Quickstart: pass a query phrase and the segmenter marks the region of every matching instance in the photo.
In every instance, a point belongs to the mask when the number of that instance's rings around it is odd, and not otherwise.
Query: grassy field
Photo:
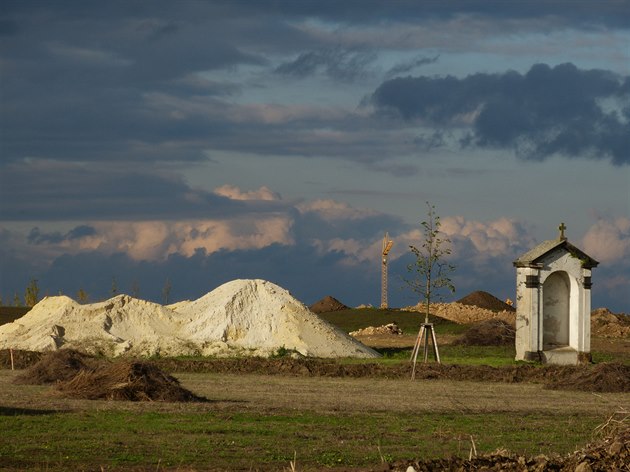
[[[69,400],[51,394],[50,387],[12,385],[13,372],[1,371],[0,379],[0,419],[3,439],[0,443],[0,470],[289,470],[290,461],[296,458],[299,470],[319,470],[336,467],[375,468],[383,461],[452,455],[469,456],[473,441],[478,452],[489,452],[501,447],[529,455],[571,452],[592,438],[594,428],[603,422],[620,405],[628,401],[627,395],[615,394],[594,395],[577,392],[545,391],[538,385],[495,384],[439,381],[412,382],[407,380],[284,377],[278,376],[210,374],[179,374],[182,384],[212,401],[197,404],[145,403]]]
[[[337,326],[345,332],[349,332],[370,326],[381,326],[390,323],[396,323],[401,330],[406,334],[417,334],[421,324],[424,322],[424,315],[417,312],[405,311],[393,309],[361,308],[359,309],[351,309],[317,314],[322,318],[331,323]],[[448,320],[430,315],[429,322],[433,323],[437,334],[461,334],[467,329],[466,326],[455,323]]]

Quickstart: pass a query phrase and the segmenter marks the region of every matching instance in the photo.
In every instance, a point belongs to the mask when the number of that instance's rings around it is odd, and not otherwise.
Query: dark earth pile
[[[460,299],[456,302],[466,305],[475,306],[477,307],[494,311],[515,311],[515,308],[487,292],[483,291],[475,291]]]
[[[482,346],[496,346],[513,345],[515,342],[515,328],[509,323],[500,319],[490,319],[473,324],[460,338],[454,340],[454,344],[465,345],[469,346],[473,345]]]
[[[573,390],[580,390],[596,392],[630,392],[630,366],[614,363],[601,363],[584,370],[582,369],[565,369],[560,371],[551,379],[546,383],[545,387],[551,389],[566,389],[566,385],[571,385]]]
[[[429,380],[434,379],[516,383],[523,382],[544,384],[548,388],[568,390],[579,390],[597,392],[630,392],[630,366],[618,363],[600,363],[592,365],[567,366],[523,364],[501,366],[445,364],[428,363],[416,365],[416,380]],[[405,361],[395,364],[387,364],[375,362],[348,364],[331,359],[300,358],[294,359],[290,357],[272,358],[250,357],[252,358],[222,358],[184,359],[166,358],[153,360],[152,364],[167,372],[225,373],[242,374],[306,376],[313,377],[341,377],[410,378],[411,373],[411,363]],[[23,359],[28,358],[28,354],[16,350],[15,355]],[[33,364],[39,360],[39,356],[33,356]],[[129,381],[121,379],[121,383]],[[100,367],[94,374],[100,372]],[[7,368],[6,362],[2,367]]]
[[[592,365],[569,366],[520,364],[495,367],[484,365],[468,365],[427,363],[416,365],[416,380],[429,380],[436,379],[445,380],[517,383],[523,382],[538,383],[556,389],[601,392],[630,392],[630,366],[617,363],[604,363]],[[166,371],[187,372],[250,373],[266,375],[280,375],[320,377],[365,377],[398,379],[411,377],[411,363],[403,362],[396,364],[369,363],[349,364],[339,363],[334,360],[284,357],[275,359],[257,358],[191,360],[161,359],[154,361]],[[574,378],[582,378],[583,382],[575,382]],[[624,375],[627,381],[620,380]]]
[[[611,471],[627,471],[630,463],[630,425],[624,423],[620,426],[613,429],[603,438],[565,457],[540,455],[533,457],[521,456],[502,449],[493,453],[475,456],[468,459],[453,457],[444,459],[405,461],[398,461],[385,469],[395,472],[405,472],[413,470],[417,472],[450,471],[470,471],[474,470],[495,471],[543,472],[560,471],[572,472],[577,471],[585,472],[598,471],[604,472]]]
[[[74,377],[82,370],[91,371],[95,370],[104,361],[100,361],[93,357],[74,350],[66,349],[45,353],[38,362],[31,366],[14,379],[15,383],[24,384],[37,385],[53,383],[68,380]]]
[[[156,401],[179,402],[206,401],[181,386],[178,380],[151,363],[128,360],[113,362],[101,359],[71,349],[63,349],[42,354],[29,356],[27,351],[14,351],[14,361],[19,358],[23,364],[25,360],[30,361],[30,366],[14,379],[17,384],[53,384],[60,393],[68,397],[95,400]],[[3,363],[5,368],[10,366]]]
[[[24,369],[33,365],[40,360],[43,354],[40,352],[17,350],[13,350],[11,354],[10,349],[2,349],[0,352],[0,369],[11,369],[11,358],[13,358],[13,365],[15,369]]]
[[[145,362],[120,361],[115,363],[101,366],[93,371],[81,370],[77,375],[70,379],[56,384],[57,390],[67,397],[95,400],[152,401],[183,402],[206,401],[203,397],[198,397],[188,390],[182,387],[177,379],[165,373],[155,365]]]
[[[328,312],[339,311],[349,309],[349,307],[345,305],[333,297],[331,296],[327,296],[315,303],[308,308],[315,313],[323,313]]]

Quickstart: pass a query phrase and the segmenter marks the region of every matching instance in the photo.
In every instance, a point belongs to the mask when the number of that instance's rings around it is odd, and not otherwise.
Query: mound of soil
[[[591,311],[591,329],[593,335],[602,337],[615,338],[625,337],[630,338],[630,316],[622,314],[615,314],[606,308],[599,308]]]
[[[331,296],[326,296],[309,307],[312,312],[317,313],[323,313],[328,312],[339,311],[349,309],[349,307],[345,305],[333,297]]]
[[[587,369],[563,369],[558,371],[556,375],[545,384],[545,387],[551,389],[560,389],[581,390],[595,392],[630,392],[630,366],[614,363],[603,363],[592,366]]]
[[[501,319],[489,319],[474,324],[459,338],[454,341],[453,344],[465,345],[492,346],[497,346],[510,345],[515,343],[515,328],[509,323]]]
[[[102,362],[93,357],[74,350],[66,349],[45,353],[40,360],[15,378],[14,382],[20,384],[38,385],[70,380],[82,371],[94,371]]]
[[[391,335],[398,336],[403,334],[403,332],[396,323],[391,323],[377,327],[369,326],[365,328],[355,331],[348,333],[352,336],[382,335]]]
[[[567,458],[563,464],[564,470],[583,471],[591,470],[594,471],[619,471],[628,470],[628,464],[630,464],[630,429],[629,418],[627,415],[621,419],[616,419],[618,426],[612,428],[612,431],[602,439],[587,446],[577,451]]]
[[[182,387],[177,379],[165,373],[152,363],[123,361],[112,364],[104,365],[93,371],[82,370],[71,379],[56,384],[56,389],[64,395],[72,398],[135,401],[156,401],[183,402],[206,401],[205,398],[197,396],[188,390]]]
[[[0,369],[11,369],[11,357],[13,357],[13,367],[16,369],[24,369],[33,365],[40,360],[43,354],[41,352],[37,352],[24,350],[12,350],[12,354],[9,349],[0,349]]]
[[[487,292],[483,291],[475,291],[458,300],[457,303],[478,307],[493,311],[515,311],[515,308]]]
[[[566,457],[540,455],[533,457],[525,457],[502,449],[489,454],[483,454],[467,459],[456,457],[430,460],[400,461],[390,465],[389,470],[398,472],[451,471],[485,470],[490,471],[583,471],[602,471],[627,470],[627,466],[630,461],[630,427],[625,425],[606,437],[577,451]]]
[[[447,380],[517,383],[524,382],[542,384],[547,388],[569,390],[579,390],[597,392],[630,392],[630,366],[617,363],[604,363],[592,365],[568,366],[523,364],[494,367],[483,365],[461,365],[453,364],[419,363],[416,368],[416,380],[442,379]],[[334,359],[292,358],[287,356],[279,358],[248,357],[240,358],[213,358],[184,360],[173,358],[164,358],[153,361],[153,365],[169,372],[218,373],[322,377],[389,378],[393,379],[410,378],[412,363],[403,361],[397,364],[387,364],[372,362],[352,364],[338,362]],[[114,391],[117,384],[123,387],[133,383],[138,376],[131,375],[129,366],[124,376],[117,372],[103,374],[103,367],[99,368],[89,376],[94,384],[108,380]],[[159,371],[158,382],[168,383],[169,376]],[[94,398],[110,398],[105,385],[106,392],[96,392]],[[117,371],[116,364],[111,364],[112,370]],[[84,369],[80,374],[85,378],[87,374]],[[94,388],[88,381],[87,390]]]
[[[523,364],[494,367],[483,365],[463,365],[453,364],[419,363],[416,367],[416,380],[448,380],[516,383],[525,382],[542,384],[551,388],[567,390],[576,389],[597,392],[630,392],[630,366],[616,363],[576,366],[568,366]],[[398,364],[366,363],[348,364],[336,362],[332,360],[307,358],[295,359],[287,357],[273,359],[263,358],[244,358],[193,360],[161,359],[154,362],[167,371],[188,372],[214,372],[219,373],[306,376],[310,377],[389,378],[394,379],[411,378],[411,363],[402,361]],[[577,388],[575,378],[582,378]],[[620,376],[626,375],[626,381],[621,381]]]
[[[459,324],[470,324],[490,319],[502,319],[512,324],[515,324],[516,314],[515,310],[512,308],[500,311],[493,310],[472,305],[468,305],[456,302],[450,303],[431,303],[430,310],[431,314]],[[419,306],[411,307],[414,311],[424,312],[424,308]]]

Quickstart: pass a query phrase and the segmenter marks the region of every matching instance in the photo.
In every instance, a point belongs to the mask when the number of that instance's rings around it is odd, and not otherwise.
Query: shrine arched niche
[[[548,348],[558,346],[569,346],[570,336],[571,281],[569,275],[564,271],[557,271],[550,274],[543,283],[542,291],[543,299],[543,344],[544,348]]]

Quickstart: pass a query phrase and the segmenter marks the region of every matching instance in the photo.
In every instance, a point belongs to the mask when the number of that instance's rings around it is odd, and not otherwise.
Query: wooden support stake
[[[423,355],[424,363],[428,362],[429,352],[429,345],[431,341],[433,345],[433,354],[437,362],[441,363],[434,327],[432,323],[423,323],[421,326],[413,348],[411,359],[413,365],[411,379],[414,381],[418,354],[419,354],[421,344],[423,348]]]

